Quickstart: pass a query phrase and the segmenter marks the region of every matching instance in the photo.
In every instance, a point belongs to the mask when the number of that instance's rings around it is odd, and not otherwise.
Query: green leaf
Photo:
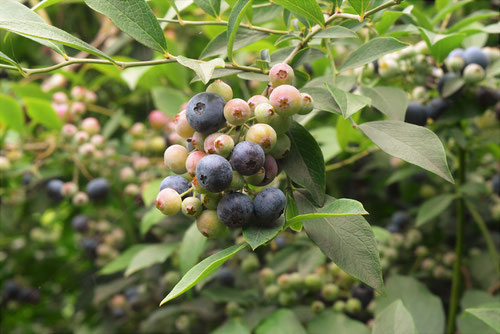
[[[349,118],[352,115],[371,103],[370,98],[363,96],[357,95],[347,92],[335,87],[331,88],[327,86],[329,89],[337,104],[341,110],[344,118],[345,119]]]
[[[273,2],[289,10],[294,13],[304,17],[309,20],[318,23],[321,27],[325,27],[325,21],[320,7],[316,0],[274,0]]]
[[[37,4],[30,9],[35,12],[43,9],[61,2],[65,1],[67,0],[45,0],[41,1]]]
[[[324,206],[315,213],[309,213],[298,215],[294,217],[287,220],[287,226],[293,224],[297,222],[302,222],[305,220],[312,220],[321,218],[332,217],[340,217],[356,215],[366,215],[368,214],[361,203],[355,200],[342,198],[335,200],[329,204]]]
[[[381,87],[383,86],[371,87],[361,86],[361,93],[371,99],[371,106],[388,116],[390,120],[404,121],[406,111],[408,104],[408,94],[403,89],[396,87]]]
[[[41,124],[50,129],[60,130],[62,126],[62,123],[59,117],[52,107],[51,103],[49,101],[35,98],[27,98],[23,101],[25,102],[27,114],[35,121]]]
[[[500,22],[498,22],[487,26],[483,29],[484,31],[490,34],[499,34],[500,32]]]
[[[492,303],[473,308],[469,308],[464,311],[473,315],[484,322],[498,333],[500,333],[500,303]]]
[[[405,307],[401,300],[396,300],[376,316],[375,320],[375,324],[373,328],[372,334],[397,334],[401,333],[410,334],[416,334],[416,328],[413,319],[411,315]]]
[[[209,42],[201,53],[199,59],[205,59],[209,57],[216,56],[220,56],[224,59],[227,53],[227,31],[223,31]],[[265,38],[269,35],[264,32],[248,29],[249,28],[240,27],[237,31],[236,36],[233,47],[233,51],[237,50],[256,42]]]
[[[462,312],[457,319],[457,325],[459,333],[464,334],[474,334],[479,333],[490,334],[497,333],[484,322],[470,313],[466,312],[467,309],[473,308],[477,308],[485,304],[500,302],[500,296],[491,296],[488,292],[480,290],[471,290],[467,289],[464,293],[459,305],[463,311]]]
[[[228,20],[227,31],[227,54],[229,61],[233,61],[233,47],[237,34],[238,28],[244,16],[246,11],[251,8],[252,0],[238,0],[231,12]]]
[[[386,229],[379,226],[372,226],[372,229],[376,238],[377,242],[386,242],[392,238],[392,234]]]
[[[21,74],[25,74],[24,70],[22,69],[20,65],[5,54],[0,51],[0,60],[1,60],[10,64],[14,66],[18,69]]]
[[[370,334],[371,332],[369,328],[360,321],[354,320],[348,317],[342,313],[327,311],[325,311],[313,318],[307,325],[307,332],[310,334],[324,334],[327,328],[329,333],[338,333],[361,334]]]
[[[456,33],[447,35],[441,34],[437,34],[423,28],[419,28],[421,34],[423,38],[426,42],[430,50],[432,55],[437,62],[442,62],[452,50],[460,46],[462,42],[467,36],[466,34],[462,33]]]
[[[7,30],[17,34],[40,38],[44,40],[55,41],[68,46],[109,60],[114,63],[114,60],[99,50],[64,31],[55,27],[42,23],[30,21],[10,20],[0,20],[0,29]]]
[[[384,11],[381,18],[378,22],[375,23],[375,28],[379,34],[380,35],[385,35],[397,20],[404,14],[403,12],[391,11]]]
[[[173,117],[179,113],[181,107],[187,100],[185,95],[182,91],[178,90],[168,87],[156,87],[151,90],[152,97],[155,107],[163,112],[168,115]]]
[[[462,1],[453,2],[455,1],[452,2],[448,5],[440,10],[434,17],[431,21],[431,23],[434,27],[437,24],[449,14],[462,7],[474,1],[475,0],[460,0]]]
[[[155,50],[166,54],[167,50],[167,46],[163,31],[158,22],[158,20],[145,0],[85,0],[85,3],[94,10],[110,18],[115,25],[121,30],[139,42],[148,47]]]
[[[98,273],[101,275],[108,275],[126,269],[136,254],[140,252],[143,249],[149,245],[143,244],[138,244],[132,246],[126,250],[116,258],[101,269]]]
[[[442,91],[442,97],[445,98],[449,97],[459,90],[465,85],[465,81],[459,76],[455,76],[457,77],[452,77],[445,81]]]
[[[178,254],[180,270],[183,275],[196,264],[200,256],[205,249],[207,239],[199,232],[195,222],[190,227],[184,234],[179,250]]]
[[[206,62],[190,59],[182,56],[178,56],[177,59],[180,64],[193,70],[198,76],[204,84],[208,83],[212,77],[215,67],[225,67],[225,64],[223,60],[219,58],[214,59]]]
[[[432,198],[424,202],[419,208],[416,221],[416,226],[420,226],[441,214],[445,210],[446,210],[453,200],[455,196],[452,194],[443,194]]]
[[[199,6],[204,11],[208,14],[216,18],[218,17],[221,9],[221,1],[219,0],[194,0],[195,4]]]
[[[343,151],[339,144],[337,138],[337,131],[334,127],[328,126],[323,126],[310,130],[311,135],[315,138],[319,145],[322,151],[325,161],[329,161]]]
[[[357,49],[353,51],[340,67],[339,70],[341,72],[350,69],[356,68],[372,62],[373,61],[385,55],[396,51],[402,49],[408,45],[400,42],[394,38],[390,37],[382,37],[380,38],[375,38],[364,44]]]
[[[304,276],[314,271],[318,267],[325,264],[327,258],[321,250],[317,247],[310,247],[301,252],[298,262],[297,266],[297,270],[300,274]]]
[[[102,134],[106,139],[110,138],[113,133],[119,128],[124,117],[124,113],[123,109],[119,109],[119,110],[115,112],[111,118],[107,121],[103,127]]]
[[[226,261],[238,252],[246,247],[246,243],[232,246],[224,250],[210,256],[193,267],[184,275],[180,281],[161,302],[160,306],[177,297],[187,291],[218,268]]]
[[[281,230],[283,226],[284,222],[283,216],[282,216],[276,220],[271,227],[262,227],[255,223],[250,224],[243,228],[243,236],[246,242],[251,246],[252,250],[254,250],[260,246],[272,240]]]
[[[255,334],[307,334],[306,330],[305,330],[297,317],[294,312],[288,309],[279,309],[273,313],[262,322],[255,330]]]
[[[326,87],[304,87],[301,92],[310,94],[313,99],[314,108],[320,110],[329,112],[337,114],[341,113],[339,106],[336,103],[333,97]]]
[[[20,133],[24,132],[24,118],[23,111],[21,107],[17,101],[13,98],[9,96],[0,93],[0,124],[5,125]]]
[[[35,22],[47,25],[48,26],[44,20],[30,9],[19,2],[15,0],[4,0],[0,2],[0,20],[8,20],[15,19],[21,21]],[[19,34],[34,41],[38,43],[46,46],[52,49],[56,52],[66,57],[66,54],[63,47],[56,43],[24,34],[18,33]]]
[[[430,171],[450,182],[454,183],[453,178],[448,168],[444,147],[438,137],[431,131],[427,128],[407,123],[396,121],[375,121],[358,125],[362,132],[367,136],[379,147],[384,151],[389,154]]]
[[[341,268],[349,274],[359,279],[380,292],[384,290],[378,250],[374,234],[370,226],[362,216],[345,216],[343,217],[328,217],[304,221],[303,225],[307,234],[329,258]],[[300,214],[318,213],[322,210],[315,207],[302,192],[295,192],[295,197]],[[333,197],[327,196],[326,207],[336,200]]]
[[[311,195],[316,205],[322,206],[325,198],[326,178],[324,162],[323,156],[320,148],[318,144],[312,136],[304,127],[294,121],[289,131],[289,135],[291,143],[291,150],[283,160],[283,168],[292,181],[304,187]]]
[[[140,229],[141,235],[145,235],[150,229],[151,227],[166,217],[155,207],[152,207],[144,214],[141,220],[140,227]]]
[[[149,245],[145,247],[136,254],[132,259],[125,272],[125,276],[129,276],[134,273],[157,263],[163,263],[172,253],[176,248],[177,244],[169,243],[171,244],[159,244]]]
[[[145,206],[149,206],[154,203],[159,192],[159,190],[162,179],[156,179],[151,181],[144,187],[144,188],[142,192],[142,196]]]
[[[350,29],[338,25],[336,26],[329,27],[317,33],[313,38],[329,39],[342,38],[359,38],[359,37],[355,32]]]
[[[426,286],[415,279],[411,277],[399,276],[391,276],[386,282],[386,296],[379,296],[376,300],[376,308],[375,313],[377,317],[387,307],[395,301],[400,299],[405,307],[411,315],[418,333],[444,333],[445,317],[441,299],[429,292]]]
[[[236,318],[231,318],[222,325],[216,328],[211,334],[249,334],[251,333],[249,328],[240,320]]]
[[[355,11],[359,14],[361,18],[364,18],[364,15],[367,10],[368,9],[370,4],[370,0],[349,0],[349,2]]]
[[[301,222],[291,223],[293,224],[288,224],[288,220],[298,215],[298,211],[296,203],[292,191],[287,191],[286,199],[285,220],[285,226],[289,227],[293,230],[297,232],[301,231],[303,226]]]
[[[264,82],[268,82],[269,80],[269,75],[262,74],[260,73],[247,72],[243,72],[237,74],[238,77],[244,80],[251,80]]]
[[[459,31],[461,29],[477,21],[484,20],[498,15],[498,12],[489,10],[479,10],[472,13],[466,17],[457,22],[446,31],[447,34]]]
[[[209,297],[212,301],[216,303],[231,302],[235,302],[244,305],[248,305],[252,303],[258,297],[259,293],[256,288],[250,288],[242,290],[238,287],[230,287],[219,285],[215,285],[205,288],[201,291],[201,295]]]

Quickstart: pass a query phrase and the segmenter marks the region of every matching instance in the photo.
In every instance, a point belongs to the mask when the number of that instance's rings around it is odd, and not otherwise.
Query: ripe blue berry
[[[269,154],[266,154],[265,159],[264,167],[265,171],[265,176],[264,178],[259,185],[259,186],[263,186],[268,184],[272,182],[278,174],[278,165],[274,157]]]
[[[222,198],[218,204],[217,209],[217,215],[220,221],[229,227],[233,228],[238,227],[242,227],[249,223],[251,218],[253,217],[253,204],[250,198],[246,195],[242,193],[235,192],[227,195]]]
[[[391,223],[395,226],[399,228],[403,228],[404,227],[408,224],[410,219],[408,215],[405,211],[398,211],[394,213],[391,218]]]
[[[427,107],[427,112],[428,118],[435,120],[439,118],[449,107],[449,102],[446,100],[442,98],[433,98]]]
[[[191,98],[186,107],[186,115],[189,125],[196,131],[206,134],[214,132],[223,127],[226,122],[224,115],[224,110],[225,102],[223,98],[217,94],[206,92],[202,92]]]
[[[463,57],[464,58],[467,65],[471,64],[475,64],[480,65],[485,70],[489,63],[489,60],[487,55],[484,51],[477,47],[470,47],[465,50]]]
[[[231,156],[231,162],[235,170],[242,175],[247,176],[252,175],[256,173],[263,167],[265,160],[265,154],[263,149],[257,144],[253,142],[249,141],[243,141],[236,145]]]
[[[229,187],[230,186],[233,174],[230,163],[224,158],[218,155],[207,155],[198,162],[196,169],[196,178],[201,186],[206,190],[210,192],[219,192]]]
[[[90,200],[95,201],[99,201],[104,200],[108,193],[110,188],[109,184],[107,180],[103,178],[92,179],[87,185],[86,190]]]
[[[286,202],[286,198],[281,190],[273,187],[270,187],[265,189],[258,193],[254,200],[254,210],[256,217],[261,225],[269,226],[277,219],[281,216],[285,208]]]
[[[217,274],[217,280],[221,285],[228,286],[233,286],[235,281],[234,274],[228,268],[224,267],[220,269],[220,270]]]
[[[413,124],[422,126],[426,124],[427,120],[427,112],[426,108],[422,104],[415,102],[410,102],[408,105],[405,116],[405,122]]]
[[[75,216],[72,220],[72,228],[77,231],[81,233],[85,232],[88,228],[88,225],[89,221],[88,217],[82,214]]]
[[[47,193],[50,199],[54,200],[55,201],[59,201],[63,199],[62,190],[63,185],[63,181],[57,179],[53,179],[47,183]]]
[[[181,194],[185,192],[190,188],[189,183],[184,177],[176,175],[172,175],[165,178],[164,178],[160,185],[160,191],[167,188],[171,188],[175,190],[178,194]]]

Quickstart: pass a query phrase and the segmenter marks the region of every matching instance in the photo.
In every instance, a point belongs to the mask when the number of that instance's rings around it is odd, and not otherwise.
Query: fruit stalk
[[[453,269],[452,284],[452,288],[449,308],[448,317],[448,321],[446,333],[451,334],[455,333],[456,315],[461,295],[462,285],[461,269],[464,247],[463,243],[464,237],[465,213],[465,205],[463,197],[460,196],[457,200],[457,215],[458,219],[455,250],[456,258]],[[466,153],[465,149],[459,147],[459,164],[458,168],[459,178],[459,186],[464,184],[466,180]]]

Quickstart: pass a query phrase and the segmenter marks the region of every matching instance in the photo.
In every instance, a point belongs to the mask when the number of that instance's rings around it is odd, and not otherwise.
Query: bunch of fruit
[[[286,133],[291,124],[293,114],[308,114],[313,108],[311,96],[299,92],[292,84],[294,77],[293,69],[288,64],[275,64],[270,71],[270,84],[266,90],[268,97],[261,95],[253,96],[247,101],[234,97],[230,86],[219,80],[208,86],[206,91],[196,95],[186,104],[186,109],[178,114],[175,119],[175,130],[179,136],[187,139],[185,146],[177,144],[169,146],[164,153],[164,161],[169,170],[176,174],[166,177],[161,184],[159,193],[156,200],[156,207],[165,215],[172,215],[182,211],[185,216],[196,218],[199,231],[207,237],[215,237],[223,235],[228,227],[236,228],[254,224],[265,227],[270,226],[279,218],[285,209],[286,201],[284,193],[276,187],[259,188],[271,184],[281,171],[280,161],[290,150],[291,142]]]

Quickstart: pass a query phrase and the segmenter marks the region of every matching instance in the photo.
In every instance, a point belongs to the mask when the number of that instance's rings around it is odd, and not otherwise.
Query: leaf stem
[[[325,166],[325,170],[326,172],[334,170],[345,166],[353,163],[361,159],[369,154],[378,150],[379,150],[379,148],[375,146],[363,151],[358,153],[342,161],[338,162]]]
[[[175,23],[183,25],[210,25],[227,26],[229,22],[224,20],[218,21],[190,21],[182,20],[182,24],[179,20],[171,19],[167,19],[159,18],[158,21],[160,22]],[[274,34],[281,35],[285,35],[289,33],[288,31],[270,29],[268,28],[251,25],[245,24],[240,24],[240,26],[248,29],[253,30]]]
[[[455,333],[456,315],[460,299],[462,287],[462,281],[461,270],[464,248],[464,243],[463,245],[464,237],[465,213],[465,205],[463,197],[460,197],[457,201],[457,214],[458,218],[457,225],[457,229],[455,249],[456,258],[453,269],[452,283],[452,287],[449,307],[447,328],[446,333],[451,334]],[[459,147],[459,162],[458,166],[459,180],[459,186],[465,184],[466,178],[466,151]]]

